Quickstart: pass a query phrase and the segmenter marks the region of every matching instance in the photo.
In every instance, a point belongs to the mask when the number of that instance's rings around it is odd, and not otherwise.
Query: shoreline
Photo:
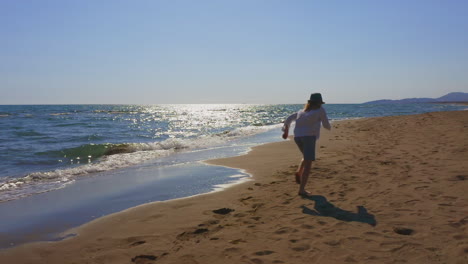
[[[68,230],[77,228],[96,219],[135,207],[153,202],[174,200],[193,197],[202,194],[221,191],[228,187],[251,179],[251,175],[248,175],[241,170],[228,168],[221,166],[215,166],[200,162],[191,162],[193,163],[173,166],[143,169],[144,173],[137,169],[129,170],[114,174],[85,178],[65,188],[0,204],[0,215],[4,215],[0,224],[0,250],[15,247],[25,243],[59,241],[72,235]],[[175,193],[176,188],[180,188],[186,191]]]
[[[49,263],[181,263],[216,263],[222,259],[226,263],[309,263],[314,261],[331,263],[356,262],[380,263],[390,260],[408,260],[412,263],[429,263],[438,259],[451,263],[463,263],[468,257],[467,217],[466,176],[467,166],[462,163],[467,156],[467,111],[454,111],[405,116],[370,118],[335,122],[331,133],[324,131],[317,146],[318,159],[314,164],[308,187],[315,194],[308,199],[296,196],[297,187],[292,176],[300,156],[292,140],[255,146],[247,155],[208,161],[206,163],[242,169],[254,179],[219,192],[198,195],[193,197],[141,205],[95,220],[67,232],[77,232],[78,236],[57,242],[38,242],[0,251],[0,261],[7,263],[37,263],[45,260]],[[223,214],[213,212],[223,208],[234,210]]]

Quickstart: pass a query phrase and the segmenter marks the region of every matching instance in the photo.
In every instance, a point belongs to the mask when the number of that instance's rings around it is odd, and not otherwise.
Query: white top
[[[290,125],[293,121],[296,121],[296,125],[294,131],[294,137],[311,136],[316,136],[316,139],[318,139],[320,135],[320,128],[322,123],[322,126],[330,131],[331,127],[325,110],[322,106],[318,109],[306,112],[303,110],[298,111],[298,112],[293,114],[286,119],[284,123],[283,129],[289,129]]]

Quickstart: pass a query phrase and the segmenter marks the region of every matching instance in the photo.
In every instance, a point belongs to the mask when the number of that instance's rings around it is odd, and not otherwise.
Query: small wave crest
[[[237,128],[233,130],[224,132],[224,136],[231,137],[229,138],[244,137],[251,136],[257,134],[276,128],[281,127],[281,125],[270,125],[264,126],[252,125],[254,126],[249,126],[245,127]]]

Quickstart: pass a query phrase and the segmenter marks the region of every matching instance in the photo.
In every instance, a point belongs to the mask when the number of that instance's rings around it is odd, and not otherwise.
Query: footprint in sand
[[[393,230],[396,233],[402,235],[406,235],[406,236],[414,234],[415,231],[412,229],[404,227],[394,227]]]
[[[426,189],[430,186],[418,186],[420,187],[415,187],[414,190],[417,190]]]
[[[260,208],[265,205],[263,204],[265,203],[256,203],[254,204],[250,207],[254,210],[247,211],[250,213],[254,213]]]
[[[421,202],[421,200],[416,199],[410,200],[409,200],[403,203],[413,205],[419,202]]]
[[[195,234],[200,234],[208,232],[210,230],[203,228],[199,228],[201,229],[197,229],[192,233]]]
[[[287,227],[283,227],[281,228],[274,232],[274,233],[279,235],[287,233],[294,233],[298,231],[298,230],[293,228]]]
[[[468,176],[466,175],[458,175],[454,177],[453,176],[450,180],[449,178],[449,181],[463,181],[468,180]]]
[[[309,250],[310,249],[310,245],[306,244],[301,244],[297,245],[293,247],[292,246],[292,250],[300,252]]]
[[[323,243],[331,246],[337,246],[341,244],[341,242],[339,241],[333,240],[329,240],[331,241],[326,241]]]
[[[270,182],[270,185],[276,184],[280,184],[281,182],[285,182],[283,181],[274,181]]]
[[[188,231],[180,233],[176,238],[179,240],[189,240],[189,239],[197,237],[203,234],[209,233],[210,231],[208,228],[196,228],[196,229],[192,231]],[[224,227],[221,226],[217,226],[217,227],[211,230],[213,232],[214,232],[218,231]],[[205,225],[203,224],[202,224],[203,226]]]
[[[301,228],[310,230],[316,228],[314,226],[306,224],[302,224],[301,227]]]
[[[243,202],[241,203],[246,204],[249,202],[246,202],[250,200],[254,197],[250,196],[247,196],[249,197],[242,198],[238,201]]]
[[[138,255],[131,259],[132,262],[138,264],[154,263],[152,262],[156,260],[157,260],[157,256],[151,255]]]
[[[255,264],[263,264],[264,263],[263,260],[255,258],[254,259],[250,259],[250,263],[251,262]]]
[[[468,224],[468,217],[465,217],[457,221],[456,220],[454,221],[449,221],[449,225],[453,227],[458,228],[463,226],[467,224]]]
[[[137,241],[131,244],[130,243],[130,247],[138,246],[146,243],[146,241],[142,241],[144,240],[140,241]]]
[[[437,205],[442,206],[446,207],[449,206],[454,206],[451,204],[445,203],[441,203]]]
[[[267,250],[261,251],[260,251],[253,253],[258,256],[262,256],[269,255],[275,253],[274,251]]]
[[[221,208],[219,209],[211,211],[216,214],[223,215],[229,214],[231,212],[235,211],[234,209],[226,208]]]
[[[237,240],[232,240],[228,242],[232,244],[234,244],[244,243],[248,242],[242,239],[235,239]]]
[[[449,196],[442,196],[443,199],[450,200],[457,200],[458,198],[459,197]]]

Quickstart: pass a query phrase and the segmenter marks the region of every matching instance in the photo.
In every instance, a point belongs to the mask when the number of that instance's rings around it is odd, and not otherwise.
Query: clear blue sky
[[[379,99],[397,99],[411,97],[439,97],[449,92],[468,92],[468,0],[390,0],[386,1],[280,0],[228,0],[206,1],[150,0],[146,1],[88,0],[0,0],[0,104],[25,104],[116,103],[139,104],[180,103],[304,103],[311,92],[322,92],[326,103],[357,103]]]

